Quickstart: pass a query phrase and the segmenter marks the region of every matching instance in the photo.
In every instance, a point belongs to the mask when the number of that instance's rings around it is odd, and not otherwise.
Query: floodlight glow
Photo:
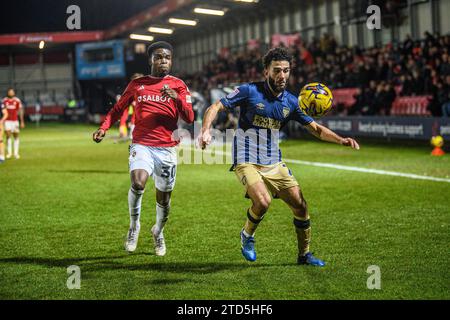
[[[225,12],[224,10],[217,10],[202,8],[198,7],[194,9],[195,14],[196,13],[212,15],[222,16],[226,13]]]
[[[154,40],[154,37],[149,35],[134,34],[130,34],[130,38],[135,40],[152,41]]]
[[[148,28],[148,31],[154,33],[168,34],[172,34],[173,32],[173,30],[172,29],[156,27],[152,27]]]
[[[171,18],[167,21],[169,21],[169,23],[176,24],[184,25],[195,26],[197,23],[197,21],[193,20],[181,19],[175,18]]]

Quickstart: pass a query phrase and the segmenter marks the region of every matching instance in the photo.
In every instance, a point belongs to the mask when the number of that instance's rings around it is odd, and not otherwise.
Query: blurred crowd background
[[[297,94],[307,82],[323,82],[333,89],[342,88],[357,88],[353,93],[354,103],[349,108],[337,107],[336,113],[352,115],[390,115],[392,105],[397,96],[429,96],[428,109],[433,116],[442,116],[450,106],[450,63],[449,59],[450,43],[450,36],[425,32],[422,40],[413,41],[409,35],[404,41],[363,49],[339,44],[330,34],[324,34],[321,38],[310,41],[299,41],[288,48],[294,56],[288,90]],[[242,83],[262,80],[262,61],[263,50],[256,48],[235,52],[223,51],[213,60],[206,64],[202,71],[191,74],[182,75],[192,89],[208,98],[212,87],[236,85]]]

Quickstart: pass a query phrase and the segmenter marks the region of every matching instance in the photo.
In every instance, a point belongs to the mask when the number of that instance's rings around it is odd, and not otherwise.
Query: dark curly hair
[[[147,49],[147,53],[149,57],[151,57],[153,52],[154,51],[161,48],[166,49],[172,52],[173,52],[173,48],[171,44],[165,41],[157,41],[159,42],[152,43]]]
[[[292,62],[292,57],[291,55],[286,48],[281,47],[277,47],[271,49],[266,53],[262,59],[262,61],[264,68],[268,68],[270,65],[272,61],[288,61],[290,65]]]

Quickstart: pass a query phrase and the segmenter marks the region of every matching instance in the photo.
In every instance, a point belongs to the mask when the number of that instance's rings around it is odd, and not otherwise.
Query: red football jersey
[[[120,126],[125,126],[129,115],[129,111],[128,108],[126,108],[120,118]]]
[[[180,141],[172,140],[172,132],[178,128],[177,124],[179,116],[188,123],[192,123],[194,119],[190,93],[185,83],[181,79],[168,75],[162,78],[150,76],[146,76],[135,79],[130,82],[119,100],[109,112],[106,117],[100,128],[106,131],[121,117],[125,109],[134,101],[135,127],[133,134],[133,143],[136,143],[149,146],[164,147],[176,146]],[[177,101],[162,96],[161,90],[165,84],[176,91],[178,95]]]
[[[7,97],[5,97],[2,102],[2,103],[7,110],[8,111],[8,115],[6,119],[6,121],[17,121],[18,119],[18,112],[22,105],[20,100],[16,97],[11,98]]]
[[[132,112],[133,110],[130,122],[134,125],[135,123],[135,114],[136,114],[135,112],[136,104],[134,100],[132,103]]]

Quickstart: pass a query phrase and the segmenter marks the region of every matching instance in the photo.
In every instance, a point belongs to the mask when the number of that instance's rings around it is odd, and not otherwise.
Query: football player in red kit
[[[130,226],[124,248],[129,252],[136,250],[140,228],[139,222],[142,198],[148,178],[152,177],[155,183],[156,191],[156,223],[151,229],[154,242],[156,255],[163,256],[166,252],[163,230],[169,214],[171,194],[175,184],[177,161],[175,146],[180,142],[172,139],[172,133],[176,130],[179,117],[189,123],[193,123],[194,117],[189,90],[183,81],[170,75],[173,49],[169,42],[159,41],[149,46],[148,51],[151,75],[136,78],[130,82],[119,100],[110,111],[101,126],[93,135],[93,140],[98,143],[102,141],[106,132],[121,116],[131,103],[135,100],[135,125],[132,142],[130,146],[129,164],[131,181],[131,187],[128,194],[128,199],[130,218]]]
[[[7,141],[7,154],[6,158],[11,158],[12,154],[12,141],[11,136],[15,137],[14,138],[14,156],[16,159],[20,159],[19,150],[19,136],[20,128],[25,128],[24,116],[22,104],[19,98],[16,97],[14,89],[10,88],[7,92],[7,96],[2,101],[2,103],[8,112],[8,116],[4,122],[4,129],[6,133]],[[19,117],[20,119],[20,125],[19,122]]]

